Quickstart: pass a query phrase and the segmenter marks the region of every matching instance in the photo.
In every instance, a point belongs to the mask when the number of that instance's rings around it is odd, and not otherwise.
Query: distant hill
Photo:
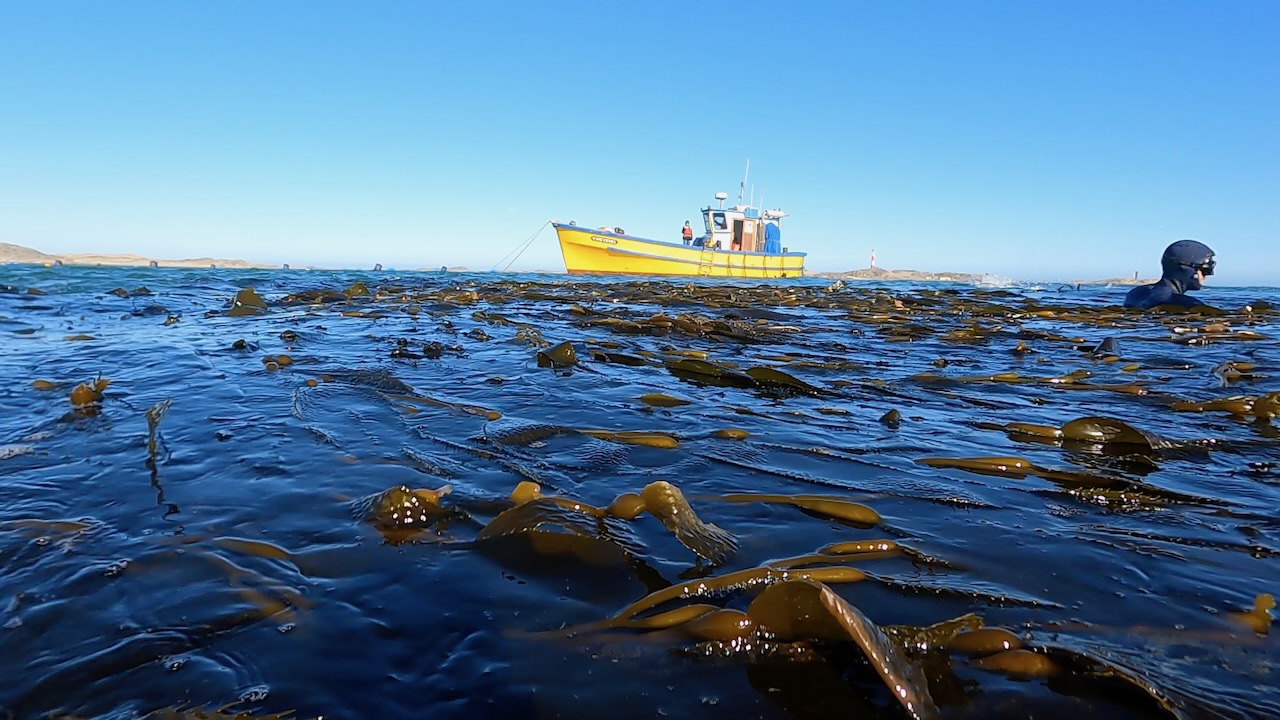
[[[883,268],[874,267],[843,272],[822,272],[808,273],[813,276],[835,279],[878,280],[901,280],[923,282],[976,282],[983,278],[982,274],[963,273],[931,272],[912,270],[891,270]]]
[[[41,264],[47,262],[51,263],[58,258],[30,248],[8,243],[0,243],[0,263]]]
[[[238,269],[273,268],[278,266],[259,264],[237,259],[224,259],[207,257],[178,259],[155,259],[132,254],[107,254],[87,253],[47,254],[32,248],[8,243],[0,243],[0,263],[85,265],[122,266],[136,266],[147,267],[154,261],[158,267],[175,267],[196,268],[213,266]]]

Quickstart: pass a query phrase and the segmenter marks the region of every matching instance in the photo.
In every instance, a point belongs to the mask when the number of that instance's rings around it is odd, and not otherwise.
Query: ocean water
[[[598,627],[650,593],[785,563],[846,541],[892,540],[900,550],[822,558],[823,564],[862,569],[865,580],[829,586],[893,639],[911,691],[930,696],[921,718],[1280,717],[1277,632],[1236,615],[1280,588],[1280,434],[1268,415],[1280,390],[1275,288],[1208,288],[1199,295],[1225,312],[1206,316],[1121,311],[1124,288],[1010,287],[885,283],[587,280],[531,275],[0,267],[0,708],[15,717],[670,717],[911,717],[855,642],[771,624],[738,642],[713,642],[673,619],[669,628]],[[663,481],[679,489],[699,519],[721,530],[689,543],[687,515],[601,520],[561,506],[573,501],[599,507]],[[901,641],[910,631],[967,615],[965,622],[1010,630],[1032,654],[969,653],[945,638],[927,649]],[[747,611],[763,626],[759,582],[630,614],[635,619],[700,603]],[[873,509],[880,521],[855,521],[807,498],[816,495]],[[252,287],[267,306],[258,314],[228,314],[241,290]],[[551,500],[513,508],[512,489],[534,481]],[[448,495],[394,495],[415,507],[387,510],[388,491],[447,486]],[[99,399],[76,386],[104,379]]]

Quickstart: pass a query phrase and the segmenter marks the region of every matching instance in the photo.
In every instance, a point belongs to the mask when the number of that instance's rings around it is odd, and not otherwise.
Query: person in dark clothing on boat
[[[1147,309],[1164,305],[1188,308],[1206,305],[1185,292],[1201,289],[1204,278],[1213,274],[1216,266],[1213,251],[1206,245],[1194,240],[1179,240],[1168,246],[1161,257],[1162,277],[1158,282],[1133,288],[1125,297],[1124,307]]]
[[[691,227],[690,221],[686,221],[682,229],[682,237],[684,245],[690,245],[693,238],[693,231]]]

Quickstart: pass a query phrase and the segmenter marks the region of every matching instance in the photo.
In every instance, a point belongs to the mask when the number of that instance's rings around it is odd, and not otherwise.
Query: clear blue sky
[[[133,252],[156,257],[216,256],[301,265],[490,268],[549,219],[623,227],[631,234],[676,240],[680,225],[721,190],[735,198],[748,158],[756,195],[788,211],[783,244],[808,252],[811,271],[863,268],[873,247],[883,267],[992,273],[1020,279],[1055,280],[1157,273],[1159,251],[1176,238],[1198,238],[1217,249],[1220,284],[1280,284],[1280,1],[1132,2],[1109,0],[1026,2],[489,2],[0,2],[0,240],[52,252]],[[554,234],[547,228],[512,269],[563,269]]]

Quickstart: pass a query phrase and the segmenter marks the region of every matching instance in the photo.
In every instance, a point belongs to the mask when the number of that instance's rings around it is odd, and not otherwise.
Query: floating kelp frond
[[[679,489],[666,481],[657,481],[646,486],[640,494],[648,512],[659,519],[667,529],[671,531],[680,542],[700,557],[715,565],[722,564],[737,547],[737,540],[733,535],[712,524],[701,522]]]
[[[171,405],[172,398],[165,398],[147,410],[145,414],[148,425],[148,461],[153,464],[156,460],[159,441],[158,426],[160,421]]]
[[[1187,697],[1175,688],[1162,688],[1139,672],[1110,659],[1105,659],[1092,653],[1056,645],[1049,645],[1032,649],[1012,650],[971,661],[974,666],[1019,677],[1045,677],[1060,676],[1082,692],[1110,698],[1128,697],[1127,705],[1145,716],[1159,715],[1180,720],[1219,715],[1212,712],[1198,700]],[[1131,689],[1138,692],[1137,698],[1132,694]]]
[[[972,660],[971,664],[976,667],[1017,677],[1048,677],[1062,674],[1062,668],[1044,653],[1026,649],[1015,649],[1001,652]]]
[[[1140,430],[1123,421],[1112,418],[1091,416],[1079,418],[1065,423],[1061,428],[1063,439],[1110,445],[1130,445],[1149,450],[1171,447],[1172,443],[1155,435]]]
[[[35,518],[25,518],[4,521],[0,521],[0,530],[23,530],[33,537],[39,537],[51,535],[61,535],[65,536],[74,535],[92,530],[102,526],[99,521],[57,520],[47,520]]]
[[[345,384],[389,393],[414,396],[414,389],[396,377],[391,371],[383,369],[359,369],[355,370],[334,370],[327,373],[334,380]]]
[[[911,717],[917,720],[931,720],[938,717],[938,711],[930,694],[927,681],[922,671],[904,657],[901,647],[857,609],[827,587],[821,585],[818,589],[820,601],[863,652],[895,697]]]
[[[605,510],[609,516],[625,520],[633,520],[646,510],[645,500],[639,495],[635,493],[624,493],[617,496]]]
[[[103,390],[110,384],[111,380],[100,377],[93,381],[77,385],[70,393],[69,398],[73,408],[84,410],[95,408],[100,405],[103,400]]]
[[[232,300],[231,307],[226,311],[226,315],[235,317],[259,315],[267,312],[267,302],[251,288],[247,287],[238,291]]]
[[[1022,649],[1026,644],[1021,637],[1006,629],[995,627],[984,627],[970,630],[956,635],[942,645],[948,652],[970,655],[989,655],[1006,651]]]
[[[477,540],[536,530],[545,525],[553,526],[571,533],[592,537],[599,535],[602,528],[599,516],[574,507],[574,503],[563,498],[530,496],[523,502],[498,514],[477,533]]]
[[[750,619],[780,641],[791,642],[802,640],[814,640],[830,642],[840,642],[848,639],[848,634],[841,623],[826,609],[820,598],[821,585],[808,579],[794,579],[779,582],[766,587],[751,602],[746,612]]]
[[[539,367],[549,367],[557,369],[569,368],[578,364],[576,351],[570,342],[566,341],[546,350],[539,350],[535,356]]]
[[[975,613],[966,614],[925,627],[911,626],[885,626],[881,628],[886,634],[893,638],[896,643],[913,653],[924,654],[939,648],[948,647],[956,638],[964,634],[979,631],[983,625],[983,619]]]
[[[754,621],[744,612],[731,609],[718,609],[700,616],[683,625],[681,629],[698,640],[729,641],[746,637],[756,632],[757,627]]]
[[[1066,488],[1074,494],[1087,495],[1094,492],[1104,497],[1104,504],[1130,504],[1134,502],[1180,502],[1207,505],[1225,504],[1215,499],[1161,488],[1139,481],[1106,475],[1050,469],[1037,466],[1022,458],[1008,457],[992,458],[919,458],[914,462],[931,467],[959,469],[978,474],[1019,479],[1032,475],[1055,483]]]
[[[779,495],[738,493],[725,495],[719,498],[727,502],[739,503],[756,502],[791,505],[814,514],[867,526],[879,525],[882,520],[878,513],[868,506],[838,498],[818,495]]]
[[[697,620],[721,609],[717,606],[706,604],[693,604],[654,615],[620,621],[616,627],[624,627],[647,630],[654,630],[665,629],[685,624]]]
[[[1240,380],[1252,380],[1265,377],[1266,376],[1255,372],[1258,366],[1254,363],[1243,361],[1227,361],[1213,368],[1212,373],[1219,381],[1223,388]]]
[[[660,393],[647,393],[636,398],[646,405],[657,407],[674,407],[691,404],[688,400]]]
[[[599,439],[617,443],[639,445],[658,448],[669,449],[677,448],[680,442],[673,436],[666,433],[642,431],[615,431],[584,429],[579,429],[577,432]]]
[[[1259,398],[1254,404],[1252,412],[1256,419],[1261,420],[1269,420],[1280,415],[1280,391],[1269,393]]]
[[[213,540],[214,544],[233,551],[258,557],[270,559],[284,560],[296,565],[294,554],[276,545],[264,541],[230,537],[221,537]]]
[[[785,372],[769,367],[753,367],[745,371],[747,375],[763,386],[783,388],[811,395],[830,395],[830,392],[809,384]]]
[[[1272,621],[1271,612],[1277,605],[1274,596],[1269,593],[1261,593],[1256,596],[1253,607],[1250,611],[1240,612],[1236,611],[1229,613],[1229,617],[1241,623],[1259,635],[1267,635]]]
[[[859,582],[868,578],[867,574],[857,568],[834,566],[830,567],[814,567],[791,570],[768,568],[753,568],[727,573],[723,575],[684,582],[656,591],[627,606],[615,617],[628,618],[674,600],[681,599],[711,597],[741,590],[766,587],[775,583],[797,579],[808,579],[824,583],[846,583]]]
[[[576,432],[571,428],[543,423],[508,418],[500,421],[492,421],[486,424],[483,429],[483,439],[509,446],[528,446],[555,437]]]
[[[534,482],[525,480],[517,484],[510,495],[511,502],[517,506],[532,502],[539,501],[556,504],[566,510],[580,513],[601,519],[610,516],[610,512],[600,508],[568,498],[552,496],[546,496],[542,494],[541,486]]]
[[[679,360],[669,360],[665,362],[668,371],[676,377],[704,384],[727,387],[750,388],[758,387],[757,381],[749,375],[732,369],[725,366],[701,360],[684,358]]]
[[[392,400],[428,406],[445,408],[456,412],[478,416],[490,421],[498,420],[502,417],[502,413],[486,408],[460,403],[454,403],[418,394],[385,393],[384,396]]]
[[[960,469],[980,474],[1021,479],[1034,472],[1035,466],[1028,460],[1016,457],[945,458],[938,457],[916,459],[915,463],[930,467]]]
[[[510,499],[516,506],[542,498],[541,488],[537,483],[530,481],[521,481],[516,486],[510,495]]]
[[[619,353],[606,352],[598,350],[592,350],[590,354],[593,360],[603,362],[623,365],[633,367],[640,367],[655,364],[654,362],[640,357]]]
[[[423,529],[450,515],[451,511],[441,506],[441,498],[451,492],[451,486],[445,485],[437,490],[421,489],[416,490],[400,485],[357,501],[355,508],[362,518],[373,522],[381,528],[390,529]]]
[[[1012,437],[1023,436],[1029,436],[1035,438],[1041,438],[1054,440],[1061,439],[1063,435],[1062,430],[1058,427],[1015,422],[1007,424],[1001,427]]]
[[[1181,412],[1201,412],[1208,411],[1223,412],[1242,417],[1252,414],[1257,398],[1253,396],[1233,396],[1200,402],[1194,401],[1178,401],[1170,404],[1170,409]]]

